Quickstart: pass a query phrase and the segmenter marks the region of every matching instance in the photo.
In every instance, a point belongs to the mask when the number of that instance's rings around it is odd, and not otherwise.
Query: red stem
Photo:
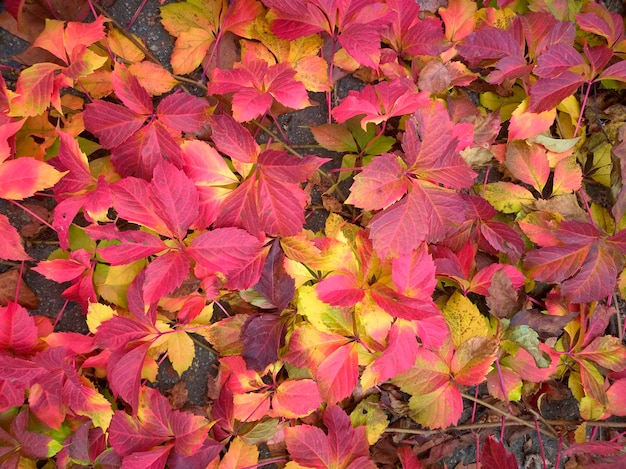
[[[50,224],[46,221],[44,220],[38,215],[27,208],[16,201],[15,200],[5,199],[12,203],[26,212],[32,217],[37,220],[44,225],[56,232],[56,229]]]
[[[127,29],[130,29],[138,18],[142,10],[147,2],[147,0],[143,0],[142,2],[136,11],[134,15],[127,25]]]

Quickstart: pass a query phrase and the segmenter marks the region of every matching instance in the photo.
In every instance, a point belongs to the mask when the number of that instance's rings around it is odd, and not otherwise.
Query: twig
[[[481,405],[490,409],[508,419],[530,428],[534,430],[535,426],[533,422],[526,421],[509,413],[503,411],[495,406],[488,403],[487,402],[465,393],[461,393],[462,397],[474,402],[474,401]],[[540,429],[540,432],[553,439],[558,439],[558,435],[550,432],[544,429]]]
[[[256,120],[252,120],[251,122],[266,133],[275,140],[282,143],[286,150],[298,157],[301,158],[303,157],[294,149],[289,145],[283,141],[282,141],[280,137]]]

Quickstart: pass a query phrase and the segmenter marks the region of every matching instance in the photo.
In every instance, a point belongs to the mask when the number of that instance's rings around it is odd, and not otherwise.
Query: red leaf
[[[381,33],[383,40],[389,43],[394,50],[400,54],[405,54],[411,56],[425,55],[430,56],[436,56],[446,50],[445,40],[441,20],[437,18],[431,18],[419,19],[420,5],[410,0],[389,0],[385,2],[391,11],[393,20],[390,26]]]
[[[491,434],[485,442],[481,450],[480,460],[485,469],[515,469],[519,467],[514,454],[508,451],[500,441],[496,441]]]
[[[139,115],[131,110],[119,105],[100,100],[97,100],[92,103],[87,104],[83,113],[85,124],[85,128],[96,136],[104,147],[110,149],[117,147],[125,141],[142,127],[146,117]]]
[[[80,148],[76,139],[65,132],[60,131],[58,132],[60,144],[57,157],[51,161],[57,170],[64,171],[69,171],[55,186],[54,190],[58,200],[62,200],[66,196],[70,196],[90,187],[96,183],[96,179],[91,175],[87,158]],[[63,198],[58,196],[62,194]]]
[[[600,5],[593,4],[584,6],[583,13],[575,14],[576,22],[577,26],[583,30],[605,37],[609,45],[615,44],[624,38],[624,28],[622,16],[616,13],[609,12],[606,8]]]
[[[393,17],[382,2],[367,0],[350,0],[338,2],[334,1],[322,3],[311,3],[303,1],[288,2],[284,0],[268,0],[263,2],[271,8],[275,16],[272,26],[272,31],[281,38],[291,40],[320,32],[325,31],[340,43],[353,58],[363,65],[377,69],[380,56],[380,32]]]
[[[554,108],[565,99],[574,93],[585,81],[581,75],[571,71],[567,71],[554,78],[541,78],[534,83],[530,90],[530,102],[528,111],[532,113],[539,113]]]
[[[143,231],[127,231],[121,232],[109,223],[108,225],[93,225],[86,228],[86,232],[95,239],[116,239],[122,242],[118,245],[111,245],[98,249],[98,253],[104,260],[112,265],[124,265],[156,254],[168,248],[168,246],[158,237]]]
[[[149,183],[142,179],[131,177],[126,177],[111,186],[112,193],[114,202],[114,206],[120,217],[132,222],[140,224],[152,229],[158,233],[169,238],[175,237],[165,222],[157,212],[152,200],[151,194],[152,189]]]
[[[149,305],[166,296],[180,286],[188,276],[191,264],[189,256],[185,253],[177,251],[171,251],[163,255],[156,257],[153,261],[149,263],[145,270],[145,280],[143,288],[144,296],[144,302]]]
[[[357,344],[354,342],[349,342],[328,355],[315,371],[316,380],[317,380],[320,393],[325,402],[332,404],[336,403],[351,395],[355,388],[359,376]]]
[[[522,56],[522,51],[519,45],[509,32],[495,27],[486,26],[470,34],[461,44],[457,45],[457,49],[460,55],[468,61],[471,66],[475,65],[484,60],[492,61],[504,58],[510,56]]]
[[[339,122],[344,122],[354,116],[365,115],[360,122],[364,130],[367,123],[372,122],[378,124],[394,117],[413,113],[422,106],[426,106],[429,100],[427,93],[418,91],[414,82],[405,78],[397,78],[392,81],[381,82],[374,85],[368,85],[361,91],[351,90],[346,98],[336,107],[332,111],[333,117]]]
[[[317,383],[310,379],[303,379],[301,380],[287,380],[278,385],[272,399],[272,408],[270,416],[289,418],[297,418],[306,416],[318,409],[322,402],[322,399],[319,393]],[[301,397],[306,395],[306,400]]]
[[[0,237],[3,241],[0,245],[0,259],[19,261],[24,260],[30,260],[31,258],[25,251],[21,243],[21,238],[18,232],[10,223],[6,215],[0,214]]]
[[[341,408],[335,405],[329,405],[324,414],[324,423],[328,430],[327,435],[319,428],[308,425],[301,425],[285,428],[285,440],[289,454],[295,462],[302,466],[324,469],[330,467],[346,468],[357,459],[361,463],[357,466],[364,469],[370,469],[376,467],[369,458],[369,447],[364,426],[353,428],[349,418]]]
[[[417,355],[418,344],[415,332],[410,325],[401,321],[395,321],[390,328],[388,339],[388,345],[381,355],[375,359],[373,363],[365,369],[361,378],[361,383],[364,390],[409,370],[414,363]]]
[[[122,177],[135,176],[147,180],[151,179],[154,169],[163,160],[168,161],[181,169],[183,165],[182,153],[180,147],[173,137],[174,131],[169,130],[156,120],[149,123],[112,150],[111,159],[115,168]]]
[[[603,80],[607,79],[619,81],[626,82],[626,61],[620,61],[610,66],[603,71],[598,79],[599,80]]]
[[[203,270],[204,276],[213,275],[219,272],[225,274],[230,280],[232,289],[246,289],[257,283],[262,272],[263,263],[257,266],[255,260],[261,251],[262,243],[255,237],[243,230],[236,228],[219,228],[203,233],[194,239],[187,251]],[[256,268],[249,269],[246,276],[240,278],[243,281],[235,282],[232,280],[250,267],[252,260]]]
[[[156,111],[157,116],[160,122],[170,128],[185,132],[190,132],[198,130],[205,123],[208,104],[205,99],[200,98],[189,95],[181,91],[179,91],[165,97],[158,105]]]
[[[261,313],[249,317],[241,328],[241,339],[243,343],[243,351],[242,355],[245,360],[247,369],[258,370],[263,370],[270,364],[275,362],[278,358],[278,349],[284,345],[285,333],[285,325],[278,314],[265,314]]]
[[[406,175],[406,167],[399,157],[390,153],[374,157],[372,162],[365,166],[362,172],[355,176],[351,191],[346,203],[355,205],[366,210],[374,210],[385,209],[403,197],[407,192],[409,185]]]
[[[537,58],[537,65],[534,70],[534,74],[542,78],[554,78],[573,67],[585,64],[583,57],[572,45],[560,43],[551,46]]]
[[[285,271],[284,264],[285,256],[278,242],[274,242],[271,247],[265,262],[260,280],[253,288],[262,295],[280,312],[284,310],[289,305],[295,294],[295,284],[293,278]]]
[[[426,247],[423,245],[418,249],[412,251],[410,255],[397,257],[392,260],[392,276],[393,282],[400,294],[412,297],[417,297],[425,300],[429,300],[436,286],[437,281],[435,277],[435,265],[431,255],[428,252]]]
[[[418,248],[422,241],[435,242],[439,241],[454,229],[454,223],[461,223],[463,218],[462,208],[463,200],[453,191],[430,183],[412,180],[411,188],[407,196],[387,209],[375,215],[369,225],[374,247],[381,258],[385,258],[405,254],[414,249]]]
[[[112,353],[107,365],[108,381],[113,394],[122,398],[129,404],[135,413],[138,409],[141,378],[141,373],[148,350],[152,344],[148,342],[134,347],[127,351],[120,351]]]
[[[82,249],[70,253],[70,259],[56,259],[48,261],[41,261],[33,270],[39,273],[49,279],[60,283],[73,280],[83,275],[85,271],[91,269],[89,261],[90,254]]]
[[[124,64],[118,62],[111,74],[111,80],[115,93],[125,106],[135,113],[146,115],[152,113],[153,107],[151,98],[147,91],[141,86],[137,78],[132,74],[128,70]]]
[[[151,191],[150,197],[154,205],[156,214],[167,223],[168,227],[177,239],[181,239],[185,237],[189,228],[197,218],[199,211],[199,199],[196,187],[186,174],[169,163],[160,163],[155,167],[153,177],[150,186]]]
[[[29,315],[25,308],[10,300],[5,308],[0,305],[0,349],[5,350],[11,350],[19,354],[27,354],[33,351],[37,343],[38,337],[38,329],[35,324],[34,318]]]
[[[336,273],[316,284],[316,291],[319,298],[326,303],[335,306],[345,306],[349,307],[354,305],[363,299],[365,293],[354,274],[348,273]]]
[[[255,162],[260,152],[260,147],[254,140],[249,131],[227,114],[213,115],[210,119],[213,132],[211,137],[217,148],[221,152],[241,162],[248,163]]]
[[[289,63],[281,63],[270,66],[264,60],[251,59],[248,54],[236,69],[224,71],[218,68],[213,69],[211,73],[211,80],[208,85],[208,94],[223,94],[234,93],[232,106],[234,119],[239,122],[249,121],[264,114],[269,110],[274,99],[285,106],[295,109],[302,109],[310,105],[304,84],[293,79],[296,73]]]
[[[462,158],[458,152],[458,139],[454,137],[456,131],[461,125],[453,125],[447,112],[439,102],[435,101],[419,108],[415,114],[415,121],[411,120],[407,121],[406,131],[401,145],[405,153],[405,159],[410,173],[424,180],[454,188],[461,189],[469,188],[473,183],[477,175]]]

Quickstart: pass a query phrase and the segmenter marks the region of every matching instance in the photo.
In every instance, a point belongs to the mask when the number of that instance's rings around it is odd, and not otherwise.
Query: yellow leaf
[[[504,213],[519,213],[525,206],[529,206],[534,203],[535,199],[530,191],[519,185],[508,182],[499,181],[494,183],[487,184],[483,195],[486,200],[497,210]],[[475,188],[479,194],[482,190],[482,185]]]
[[[178,75],[184,75],[193,72],[201,63],[215,39],[212,33],[206,30],[194,28],[187,31],[182,32],[176,41],[171,58],[171,63],[173,72]]]
[[[95,334],[99,326],[104,322],[112,318],[116,313],[110,306],[98,303],[90,303],[88,307],[88,312],[86,318],[87,325],[91,333]]]
[[[111,82],[111,71],[102,69],[80,78],[80,83],[85,90],[95,99],[98,99],[110,95],[113,91],[113,86]]]
[[[118,56],[131,63],[138,62],[144,59],[145,55],[142,50],[138,47],[125,35],[116,27],[112,27],[109,31],[108,36],[108,45],[112,52]],[[138,43],[142,42],[140,38],[133,34],[132,36]]]
[[[158,96],[171,90],[178,82],[171,74],[171,73],[161,66],[152,62],[143,61],[128,65],[129,71],[138,79],[143,88],[144,88],[153,96]]]
[[[116,305],[126,308],[127,304],[126,294],[129,286],[137,275],[147,264],[147,260],[143,259],[130,264],[114,266],[103,264],[97,264],[94,274],[94,283],[97,293],[105,300]]]
[[[324,59],[318,56],[309,56],[297,61],[294,67],[296,71],[295,79],[303,83],[307,90],[313,92],[327,92],[330,88],[328,81],[328,64]]]
[[[454,42],[463,39],[474,31],[476,22],[475,15],[477,11],[477,3],[471,0],[449,0],[447,8],[440,8],[439,13],[442,18],[445,25],[445,34],[447,39]]]
[[[183,372],[189,369],[195,356],[195,350],[193,341],[185,331],[178,331],[167,335],[170,336],[167,343],[168,349],[168,356],[175,371],[181,376]]]
[[[486,337],[490,335],[488,323],[485,317],[481,314],[476,305],[471,302],[467,297],[456,291],[448,300],[442,310],[451,332],[451,334],[456,348],[469,339],[475,337]]]
[[[258,463],[259,452],[256,445],[248,445],[237,435],[231,442],[228,451],[224,457],[223,457],[219,467],[221,469],[236,469],[250,466],[254,467]]]
[[[314,286],[303,286],[298,290],[297,307],[298,313],[306,317],[309,322],[317,329],[323,332],[326,332],[349,336],[353,334],[353,323],[351,311],[347,308],[342,308],[330,306],[319,299]]]
[[[350,415],[350,420],[353,427],[361,426],[365,426],[367,438],[370,445],[375,444],[380,438],[384,431],[389,425],[388,417],[379,404],[379,396],[375,395],[371,395],[357,405]]]

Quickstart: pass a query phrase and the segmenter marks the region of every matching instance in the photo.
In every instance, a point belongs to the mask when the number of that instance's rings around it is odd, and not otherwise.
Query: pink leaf
[[[374,157],[371,163],[365,166],[362,172],[355,176],[351,191],[346,203],[355,205],[366,210],[375,210],[384,209],[396,202],[406,194],[409,184],[406,175],[406,168],[401,159],[395,155],[388,153]]]
[[[125,141],[142,127],[145,120],[145,116],[141,116],[129,109],[115,104],[100,100],[87,104],[83,114],[85,123],[85,128],[96,136],[104,147],[110,149],[118,146]]]
[[[4,307],[0,306],[0,349],[5,350],[9,349],[19,354],[27,354],[32,352],[37,343],[38,337],[38,330],[33,319],[23,307],[11,301]]]

